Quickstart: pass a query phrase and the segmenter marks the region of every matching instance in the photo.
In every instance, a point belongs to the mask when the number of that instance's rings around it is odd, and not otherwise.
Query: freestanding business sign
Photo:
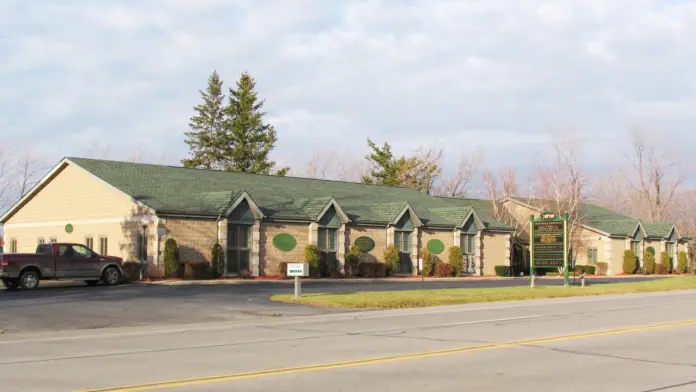
[[[299,298],[301,295],[301,277],[305,277],[309,276],[309,263],[287,263],[287,276],[291,276],[294,277],[295,282],[295,298]]]
[[[540,218],[536,220],[533,214],[530,218],[530,279],[534,280],[535,268],[564,268],[564,285],[568,285],[569,281],[568,248],[568,215],[566,214],[561,218],[553,213],[545,212],[540,214]]]

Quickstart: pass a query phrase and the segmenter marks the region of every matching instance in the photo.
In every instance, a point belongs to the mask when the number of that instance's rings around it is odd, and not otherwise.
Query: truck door
[[[93,252],[86,247],[81,245],[72,245],[72,256],[70,261],[72,274],[73,277],[99,277],[100,271],[100,267],[99,258],[92,258]]]
[[[58,278],[64,278],[72,276],[71,265],[71,259],[72,249],[70,245],[57,245],[57,252],[55,258],[55,276]]]

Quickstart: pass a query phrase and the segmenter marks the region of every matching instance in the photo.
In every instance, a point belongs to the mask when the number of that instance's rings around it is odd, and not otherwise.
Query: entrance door
[[[236,275],[250,272],[250,246],[249,242],[250,226],[248,225],[228,224],[227,245],[226,272],[232,275]]]
[[[411,257],[411,250],[412,252],[411,238],[412,232],[408,231],[396,231],[395,236],[394,243],[396,247],[400,254],[399,267],[398,271],[394,271],[399,274],[411,275],[413,272],[413,267]]]
[[[331,276],[338,273],[337,248],[337,229],[327,228],[320,228],[318,232],[318,246],[321,252],[320,267],[319,274],[324,277]]]

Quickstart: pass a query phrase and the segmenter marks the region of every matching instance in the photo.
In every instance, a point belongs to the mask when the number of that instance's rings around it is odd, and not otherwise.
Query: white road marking
[[[193,332],[216,331],[252,327],[275,326],[306,324],[314,324],[322,322],[331,322],[354,319],[372,319],[453,313],[462,313],[476,311],[510,309],[537,306],[543,306],[547,308],[551,306],[565,306],[569,304],[582,303],[603,302],[621,300],[634,300],[638,297],[645,298],[662,297],[689,294],[696,294],[696,291],[676,291],[657,294],[653,293],[645,293],[637,295],[618,295],[613,297],[601,296],[579,299],[575,297],[571,301],[566,298],[560,298],[549,300],[529,300],[509,305],[497,305],[501,303],[489,303],[485,306],[453,305],[456,309],[431,309],[424,309],[420,308],[412,309],[395,309],[389,310],[332,314],[313,316],[306,316],[288,321],[253,323],[229,324],[218,326],[206,326],[182,328],[100,334],[96,331],[92,334],[87,334],[46,338],[21,339],[15,340],[0,340],[0,345],[81,340],[161,334],[173,334]],[[610,309],[600,309],[595,311],[618,311],[659,306],[682,306],[688,303],[696,303],[695,301],[681,301],[677,303],[657,304],[648,304],[632,306],[622,306]],[[577,312],[563,312],[561,313],[549,313],[536,317],[554,317],[564,315],[574,314]],[[479,320],[480,323],[495,322],[495,320]]]

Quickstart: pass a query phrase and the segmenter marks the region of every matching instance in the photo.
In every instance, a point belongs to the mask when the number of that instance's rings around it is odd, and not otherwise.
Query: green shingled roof
[[[606,233],[617,236],[632,236],[639,223],[638,219],[623,215],[602,207],[592,204],[580,203],[578,215],[582,223]],[[641,222],[649,237],[657,237],[662,238],[668,236],[671,229],[674,225],[672,222],[663,222],[649,223]],[[515,198],[516,200],[540,209],[548,209],[552,211],[559,209],[554,201],[535,199],[529,200],[522,198]],[[563,210],[562,205],[560,210]]]
[[[269,176],[183,168],[178,167],[76,158],[67,159],[139,201],[157,211],[158,215],[187,215],[211,217],[220,217],[242,192],[246,191],[265,216],[271,219],[315,220],[332,197],[354,223],[390,224],[408,203],[426,226],[438,226],[454,228],[473,208],[489,229],[512,230],[509,226],[493,220],[491,202],[484,200],[445,198],[429,196],[414,189],[302,178]]]

